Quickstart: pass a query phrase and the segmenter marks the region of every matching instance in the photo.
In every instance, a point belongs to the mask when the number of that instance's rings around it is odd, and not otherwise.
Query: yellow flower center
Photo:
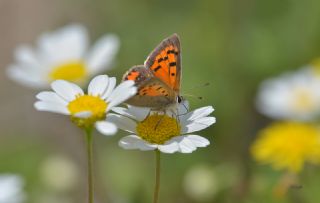
[[[272,164],[275,169],[286,169],[292,172],[298,172],[303,168],[304,162],[308,161],[315,164],[320,163],[320,134],[318,129],[314,126],[310,124],[290,122],[280,122],[272,125],[261,131],[258,138],[252,146],[251,151],[254,158],[259,162]]]
[[[313,110],[315,108],[316,104],[314,100],[312,95],[308,89],[302,88],[296,88],[298,89],[294,90],[294,97],[292,103],[293,109],[299,112],[309,112]]]
[[[73,82],[81,82],[85,79],[87,75],[87,71],[86,66],[83,62],[79,61],[71,61],[73,62],[65,63],[61,64],[53,68],[52,72],[49,75],[50,80],[54,80],[61,79]]]
[[[71,118],[73,122],[74,122],[80,127],[88,127],[92,126],[95,122],[100,120],[104,120],[106,116],[107,103],[98,96],[84,95],[80,95],[82,96],[77,96],[77,98],[70,102],[67,107],[71,114]],[[86,118],[82,118],[76,117],[76,113],[77,114],[81,112],[90,112],[90,116]]]
[[[149,116],[144,120],[137,125],[136,130],[138,135],[143,139],[151,143],[158,144],[163,144],[167,141],[173,137],[181,135],[180,134],[181,127],[179,123],[176,119],[175,119],[166,115],[165,115],[154,114]]]

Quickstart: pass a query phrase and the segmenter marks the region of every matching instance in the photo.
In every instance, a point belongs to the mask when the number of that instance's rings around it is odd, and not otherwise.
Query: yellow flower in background
[[[114,58],[118,51],[119,47],[119,40],[117,36],[112,34],[104,35],[91,47],[89,47],[89,37],[86,28],[80,24],[71,24],[51,32],[43,33],[38,39],[35,47],[26,44],[18,46],[15,50],[14,54],[15,62],[8,66],[7,72],[9,77],[20,84],[34,88],[45,88],[49,87],[51,82],[59,79],[68,81],[79,84],[84,84],[93,76],[99,73],[110,69]]]
[[[320,57],[318,57],[311,61],[310,66],[314,74],[318,77],[320,77]]]
[[[290,172],[297,173],[301,171],[305,162],[316,164],[320,163],[320,132],[318,128],[310,124],[294,122],[277,122],[264,129],[259,133],[257,138],[251,147],[251,153],[254,158],[259,162],[266,164],[271,164],[274,169],[279,170],[284,169]]]

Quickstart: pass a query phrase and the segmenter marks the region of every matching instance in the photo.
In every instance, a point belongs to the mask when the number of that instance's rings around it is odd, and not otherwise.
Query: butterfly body
[[[181,64],[181,54],[179,36],[175,34],[164,40],[152,51],[143,65],[138,65],[133,67],[126,72],[123,77],[123,80],[133,80],[138,88],[137,94],[127,101],[128,104],[143,107],[149,107],[155,110],[164,110],[170,108],[176,108],[177,104],[181,101],[180,92]]]

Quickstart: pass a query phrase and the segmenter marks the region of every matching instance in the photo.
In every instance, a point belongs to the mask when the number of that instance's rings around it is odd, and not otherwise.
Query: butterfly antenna
[[[206,83],[198,85],[196,85],[190,88],[190,89],[194,89],[208,86],[211,84],[208,82],[206,82]]]
[[[184,97],[188,97],[195,98],[201,100],[204,98],[202,96],[198,96],[190,94],[186,93],[188,94],[183,94]]]
[[[201,100],[204,98],[201,96],[197,96],[192,94],[186,93],[181,94],[184,96],[195,98]],[[211,84],[208,82],[206,82],[206,83],[194,86],[189,89],[194,89],[208,86]]]

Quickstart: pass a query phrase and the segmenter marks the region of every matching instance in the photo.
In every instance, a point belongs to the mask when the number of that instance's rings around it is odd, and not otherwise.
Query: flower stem
[[[159,192],[160,186],[160,152],[159,150],[155,150],[156,164],[156,171],[155,176],[156,174],[155,181],[156,181],[155,184],[154,194],[153,203],[158,203]]]
[[[93,143],[92,128],[87,128],[86,131],[86,135],[87,153],[87,167],[88,167],[87,171],[88,181],[88,203],[94,203],[94,199],[93,182]]]

